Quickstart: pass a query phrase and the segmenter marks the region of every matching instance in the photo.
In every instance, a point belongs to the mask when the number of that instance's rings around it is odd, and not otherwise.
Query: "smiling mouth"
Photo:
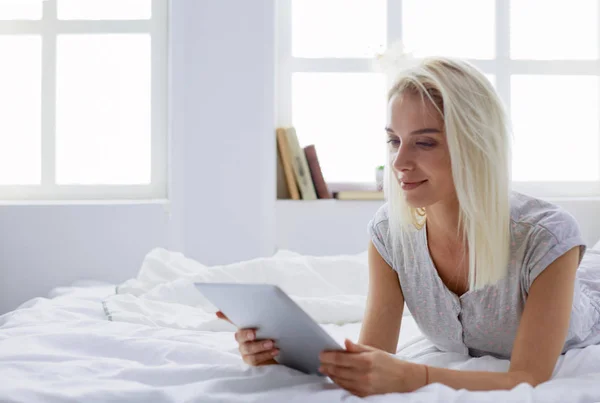
[[[410,190],[414,189],[418,187],[424,183],[428,181],[426,180],[418,182],[401,182],[401,188],[404,190]]]

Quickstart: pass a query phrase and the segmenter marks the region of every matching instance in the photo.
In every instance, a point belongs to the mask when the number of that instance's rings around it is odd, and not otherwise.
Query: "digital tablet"
[[[256,340],[267,339],[272,339],[279,350],[279,354],[275,359],[278,363],[309,374],[323,375],[318,372],[320,365],[319,354],[324,350],[345,350],[301,308],[285,293],[278,286],[267,284],[218,283],[194,283],[198,290],[216,307],[221,311],[239,328],[256,328]]]

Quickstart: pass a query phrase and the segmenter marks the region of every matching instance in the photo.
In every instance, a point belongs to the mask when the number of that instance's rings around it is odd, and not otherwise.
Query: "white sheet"
[[[207,267],[178,253],[174,253],[161,249],[155,249],[146,256],[137,278],[127,281],[118,287],[119,295],[106,299],[105,307],[112,320],[117,321],[201,330],[226,331],[235,330],[232,325],[215,317],[216,308],[209,303],[194,286],[193,282],[232,282],[277,284],[299,304],[318,323],[334,323],[341,324],[361,321],[365,306],[368,280],[367,259],[366,253],[355,255],[323,257],[307,257],[287,251],[282,251],[269,258],[263,258],[222,266]]]
[[[325,379],[306,375],[282,366],[250,367],[242,363],[231,331],[191,330],[183,317],[178,323],[154,325],[135,322],[142,315],[153,316],[152,305],[131,304],[134,321],[106,321],[100,302],[115,291],[112,285],[56,289],[52,294],[53,299],[37,298],[0,317],[0,401],[41,402],[83,401],[88,402],[180,402],[187,401],[210,402],[284,401],[289,402],[331,402],[359,400]],[[572,351],[560,358],[551,381],[535,388],[522,384],[510,391],[475,392],[457,391],[439,384],[430,385],[410,394],[396,394],[368,397],[366,401],[383,402],[493,402],[502,401],[587,402],[600,401],[600,346],[591,346],[585,349]],[[438,351],[420,335],[410,315],[404,317],[399,345],[400,357],[418,362],[458,369],[505,371],[509,362],[490,357],[472,358]],[[360,323],[347,323],[342,325],[330,324],[321,325],[339,342],[345,337],[357,340]],[[141,298],[161,283],[168,283],[174,279],[163,278],[137,295]],[[138,313],[139,306],[149,310]],[[320,298],[327,301],[325,292]]]

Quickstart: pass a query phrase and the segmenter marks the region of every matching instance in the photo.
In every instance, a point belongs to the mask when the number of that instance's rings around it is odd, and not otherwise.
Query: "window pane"
[[[517,75],[511,79],[511,106],[514,131],[513,168],[513,180],[518,181],[594,181],[599,179],[599,122],[598,77],[574,76],[545,76]]]
[[[141,184],[151,182],[151,151],[150,110],[151,85],[150,68],[150,39],[148,35],[136,34],[104,35],[58,35],[57,47],[57,127],[56,140],[57,162],[56,171],[58,184]]]
[[[340,57],[372,57],[386,47],[386,0],[292,0],[292,56],[311,58],[329,57],[333,58]]]
[[[151,0],[58,0],[57,7],[58,19],[87,19],[91,20],[110,19],[122,20],[151,19]]]
[[[495,57],[495,0],[404,0],[402,16],[403,24],[403,41],[406,48],[417,56],[438,55],[482,59],[491,59]]]
[[[42,1],[38,0],[0,0],[0,20],[39,20],[42,16]]]
[[[385,135],[386,93],[385,78],[381,74],[371,73],[294,73],[292,79],[292,108],[293,124],[296,128],[301,146],[315,144],[325,180],[329,182],[375,182],[375,167],[384,164],[386,153]]]
[[[41,36],[7,36],[0,35],[0,89],[0,109],[2,113],[0,120],[0,185],[25,185],[40,184],[41,180]]]
[[[559,59],[594,59],[598,57],[598,0],[570,0],[566,1],[526,0],[511,1],[510,15],[511,21],[511,58],[516,59],[548,60]],[[534,27],[531,22],[535,21]]]

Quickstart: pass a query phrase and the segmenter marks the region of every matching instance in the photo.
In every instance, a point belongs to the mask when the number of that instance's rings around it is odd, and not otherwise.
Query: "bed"
[[[0,317],[0,402],[253,402],[341,402],[361,400],[326,379],[307,375],[282,366],[250,367],[242,363],[233,334],[233,326],[214,317],[215,309],[193,287],[193,281],[269,282],[280,286],[340,344],[345,337],[357,342],[366,298],[368,272],[366,254],[319,257],[305,256],[288,251],[280,251],[273,256],[228,265],[208,267],[181,254],[156,248],[146,256],[137,277],[118,285],[94,282],[81,282],[55,289],[45,298],[36,298],[26,302],[17,309]],[[372,396],[364,400],[375,402],[600,402],[600,346],[591,346],[584,349],[570,351],[559,359],[552,380],[534,388],[524,383],[509,391],[469,392],[434,383],[413,393]],[[407,360],[456,369],[506,371],[510,362],[490,357],[475,358],[439,351],[422,336],[409,311],[405,308],[397,356]]]

